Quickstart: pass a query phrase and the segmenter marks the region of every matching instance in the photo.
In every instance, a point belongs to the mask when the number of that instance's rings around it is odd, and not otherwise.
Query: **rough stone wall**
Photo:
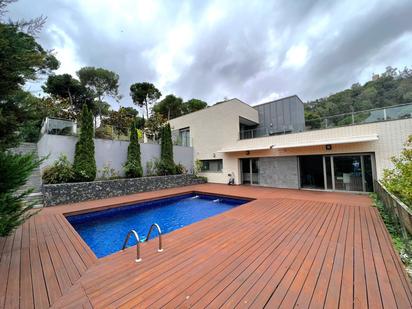
[[[269,157],[259,158],[259,184],[263,186],[275,187],[282,188],[299,188],[299,184],[298,165],[297,157],[293,156],[294,157]]]
[[[45,185],[43,185],[44,206],[50,206],[79,202],[89,200],[93,200],[149,191],[199,184],[207,182],[203,179],[190,174],[178,175],[162,176],[148,177],[102,181]]]

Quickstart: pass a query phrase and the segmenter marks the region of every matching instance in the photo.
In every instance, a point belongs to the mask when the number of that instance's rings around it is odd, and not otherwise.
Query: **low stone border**
[[[205,179],[188,174],[186,175],[180,175],[160,176],[136,178],[101,181],[75,183],[71,183],[47,185],[43,185],[42,189],[44,201],[44,206],[50,206],[73,203],[89,200],[93,200],[119,196],[142,192],[152,191],[176,187],[186,186],[205,183]]]

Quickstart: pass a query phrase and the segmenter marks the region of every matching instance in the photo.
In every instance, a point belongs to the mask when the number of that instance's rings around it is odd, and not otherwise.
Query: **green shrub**
[[[93,137],[93,115],[88,109],[86,104],[84,104],[81,115],[81,130],[79,139],[76,144],[73,168],[75,175],[75,180],[80,182],[85,181],[93,181],[96,176],[96,172],[95,151]]]
[[[46,168],[43,172],[42,179],[44,184],[55,184],[72,182],[75,177],[73,169],[71,164],[67,158],[67,155],[61,154],[58,160],[57,160],[50,166]]]
[[[38,167],[41,161],[37,159],[35,155],[31,154],[27,154],[23,155],[19,154],[14,154],[1,150],[0,154],[0,235],[1,237],[9,235],[12,231],[23,223],[26,219],[35,214],[35,212],[30,212],[34,205],[34,203],[26,203],[24,200],[26,196],[32,192],[32,190],[27,190],[17,194],[17,190],[23,186],[27,181],[34,169]]]
[[[199,172],[200,173],[201,172],[203,164],[201,163],[203,162],[198,159],[196,159],[194,166],[193,174],[197,176]]]
[[[122,178],[120,176],[115,169],[111,167],[109,163],[106,163],[103,167],[99,172],[100,176],[99,179],[102,180],[110,180]]]
[[[412,209],[412,136],[411,134],[405,144],[405,148],[400,153],[399,157],[393,157],[391,162],[395,165],[393,169],[384,169],[384,176],[382,180],[383,183],[388,190],[395,195],[407,205]]]
[[[187,174],[187,170],[184,165],[183,166],[180,162],[179,164],[176,164],[175,167],[175,173],[178,174]]]
[[[143,171],[141,164],[141,159],[140,146],[138,140],[138,133],[135,122],[132,123],[131,130],[130,143],[128,147],[128,152],[127,159],[126,163],[124,167],[126,176],[130,178],[142,177]]]
[[[146,162],[146,176],[155,176],[157,175],[157,171],[156,169],[158,160],[154,159]]]

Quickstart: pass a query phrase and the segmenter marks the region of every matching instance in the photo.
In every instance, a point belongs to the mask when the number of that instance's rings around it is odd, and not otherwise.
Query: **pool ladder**
[[[127,235],[123,244],[122,249],[123,250],[125,249],[129,239],[131,235],[134,235],[137,242],[136,249],[136,262],[140,262],[142,259],[141,260],[140,240],[138,233],[134,230],[130,230]],[[162,240],[162,233],[159,225],[155,223],[153,224],[152,224],[150,228],[146,238],[145,241],[146,243],[149,239],[152,232],[154,228],[156,228],[158,232],[158,237],[159,241],[158,252],[162,252],[163,251]]]

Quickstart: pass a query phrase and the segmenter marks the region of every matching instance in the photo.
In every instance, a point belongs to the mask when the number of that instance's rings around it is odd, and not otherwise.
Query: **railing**
[[[135,262],[141,262],[141,256],[140,243],[140,239],[137,232],[134,230],[130,230],[127,235],[123,244],[122,249],[123,251],[126,247],[129,239],[132,234],[134,235],[137,243],[136,246],[136,257]]]
[[[341,114],[315,119],[305,120],[305,131],[323,129],[369,123],[403,119],[412,118],[412,103],[405,104],[387,107]],[[247,139],[272,135],[293,133],[298,132],[291,127],[286,127],[282,128],[278,128],[270,131],[265,128],[260,128],[249,130],[244,130],[240,131],[239,139]]]
[[[411,209],[390,192],[377,180],[375,183],[375,190],[379,198],[382,202],[386,212],[390,217],[391,220],[394,224],[398,234],[402,236],[402,240],[405,245],[405,249],[408,251],[409,255],[412,254],[412,213]]]
[[[43,122],[42,124],[41,131],[40,129],[41,134],[63,135],[73,136],[72,135],[77,135],[77,124],[73,121],[65,119],[54,118],[46,117]]]

